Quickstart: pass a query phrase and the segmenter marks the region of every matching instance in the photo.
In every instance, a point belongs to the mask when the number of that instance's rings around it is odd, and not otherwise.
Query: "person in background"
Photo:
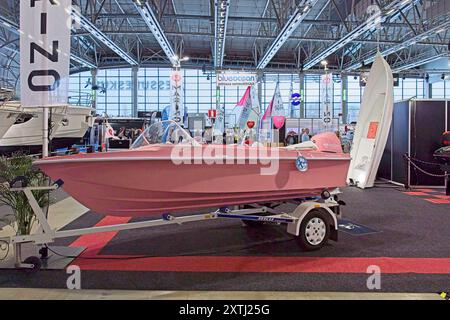
[[[303,132],[301,136],[301,142],[305,142],[310,140],[309,133],[309,129],[307,128],[306,127],[303,131]]]

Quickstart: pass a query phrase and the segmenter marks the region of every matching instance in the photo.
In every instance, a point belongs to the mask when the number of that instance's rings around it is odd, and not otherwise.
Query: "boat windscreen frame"
[[[172,120],[166,120],[153,123],[142,132],[132,145],[130,149],[137,149],[144,146],[156,144],[189,144],[194,146],[198,146],[199,144],[182,126],[178,123]]]

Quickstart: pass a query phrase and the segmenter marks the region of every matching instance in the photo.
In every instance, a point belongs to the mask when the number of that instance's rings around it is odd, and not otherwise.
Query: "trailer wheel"
[[[330,226],[327,220],[326,214],[325,214],[320,210],[314,209],[309,212],[303,219],[301,224],[298,238],[299,244],[302,249],[306,251],[311,251],[320,249],[328,241],[330,233]]]

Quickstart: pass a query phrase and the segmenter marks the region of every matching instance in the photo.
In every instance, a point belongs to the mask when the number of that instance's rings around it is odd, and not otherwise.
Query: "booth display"
[[[396,183],[407,186],[428,186],[441,187],[445,186],[445,180],[434,156],[434,152],[441,147],[442,134],[450,128],[450,100],[428,99],[411,99],[411,100],[396,102],[394,106],[393,120],[391,125],[390,132],[378,172],[378,177]],[[405,155],[426,171],[433,175],[427,174],[418,169],[405,159]]]

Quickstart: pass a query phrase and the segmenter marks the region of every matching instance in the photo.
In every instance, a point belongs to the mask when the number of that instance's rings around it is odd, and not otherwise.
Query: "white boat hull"
[[[393,77],[391,69],[389,65],[379,53],[378,53],[371,69],[367,85],[365,89],[355,130],[352,149],[351,150],[351,161],[347,178],[347,182],[363,189],[369,187],[373,187],[377,172],[387,140],[392,119],[393,107]]]
[[[0,107],[0,140],[4,135],[14,123],[15,122],[17,117],[17,113],[12,112],[6,109],[1,109]]]
[[[93,118],[91,113],[93,109],[85,107],[78,107],[72,106],[68,109],[68,113],[64,120],[68,120],[62,122],[62,125],[60,125],[54,135],[54,139],[71,138],[77,138],[81,139],[85,134],[89,127],[92,127],[93,122]]]
[[[88,128],[92,125],[91,108],[74,106],[63,106],[61,107],[52,107],[51,110],[52,127],[50,135],[50,139],[76,140],[82,138],[86,132]],[[43,128],[42,113],[42,108],[28,108],[25,110],[20,108],[20,104],[13,105],[23,113],[33,114],[32,118],[25,122],[12,125],[6,132],[0,140],[0,150],[11,150],[17,147],[21,147],[38,146],[42,145]]]

